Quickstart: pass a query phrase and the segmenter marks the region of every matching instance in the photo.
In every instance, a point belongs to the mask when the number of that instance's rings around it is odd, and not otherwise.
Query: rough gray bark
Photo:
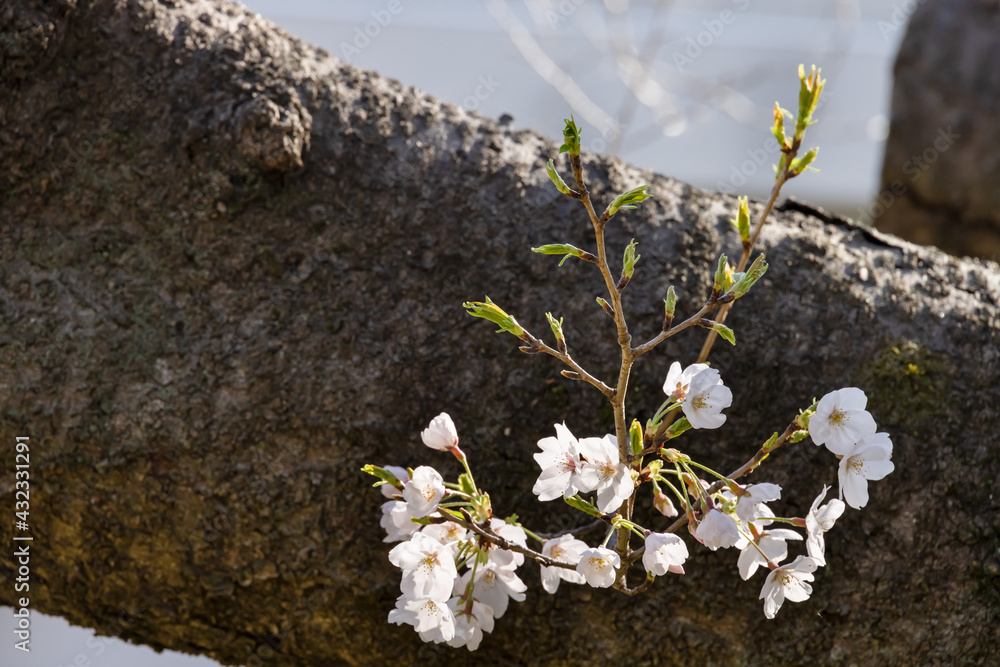
[[[910,21],[895,64],[891,124],[883,167],[881,193],[873,211],[878,228],[918,243],[933,244],[951,253],[998,260],[1000,254],[1000,161],[997,157],[1000,132],[1000,4],[981,0],[932,0],[919,4]]]
[[[528,247],[555,240],[588,246],[590,226],[574,201],[554,197],[542,166],[558,145],[447,105],[395,82],[348,67],[237,7],[217,1],[50,4],[23,0],[3,10],[0,256],[0,395],[3,453],[2,507],[13,507],[12,444],[15,434],[32,437],[32,608],[141,643],[252,665],[491,664],[996,664],[1000,594],[997,404],[1000,274],[995,264],[958,260],[789,203],[762,236],[772,269],[729,318],[739,340],[735,353],[718,345],[714,359],[736,396],[726,428],[684,440],[684,448],[725,470],[740,463],[812,398],[840,386],[863,386],[878,422],[894,438],[897,473],[874,486],[868,510],[847,512],[828,539],[828,567],[819,571],[812,598],[765,621],[757,598],[762,580],[740,581],[734,553],[694,549],[687,576],[664,578],[640,599],[571,585],[547,597],[528,564],[529,602],[513,605],[477,654],[421,644],[410,628],[386,625],[399,585],[377,526],[381,496],[358,470],[365,463],[432,464],[454,476],[454,462],[419,445],[419,430],[443,408],[454,415],[481,484],[490,490],[495,508],[543,531],[580,520],[565,507],[533,501],[535,443],[563,419],[578,435],[606,433],[611,417],[597,392],[559,377],[556,361],[524,356],[487,324],[465,317],[459,303],[488,294],[540,335],[546,309],[566,318],[569,344],[592,371],[606,377],[617,368],[612,326],[592,300],[603,288],[591,267],[530,254]],[[643,340],[659,328],[666,285],[679,287],[682,313],[701,303],[719,250],[738,251],[729,222],[735,202],[606,158],[585,163],[597,198],[649,181],[656,197],[609,227],[612,256],[636,236],[643,258],[625,298],[635,336]],[[804,513],[821,485],[837,481],[833,457],[807,442],[779,451],[758,476],[782,484],[788,514]],[[670,360],[693,360],[703,336],[694,332],[670,341],[636,367],[632,408],[648,416]],[[11,545],[12,522],[2,521],[0,541]],[[13,585],[5,582],[0,602],[13,604]],[[9,578],[13,561],[5,548],[0,567]]]

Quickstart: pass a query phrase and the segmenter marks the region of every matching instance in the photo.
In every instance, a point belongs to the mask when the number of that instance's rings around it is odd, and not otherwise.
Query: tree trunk
[[[1000,129],[1000,4],[978,0],[931,0],[917,3],[895,62],[891,128],[882,170],[882,188],[872,210],[878,228],[918,243],[932,244],[951,253],[998,260],[1000,256],[1000,163],[997,157]]]
[[[733,470],[814,398],[846,385],[865,388],[876,420],[893,437],[896,473],[874,485],[868,509],[848,512],[828,536],[828,567],[818,570],[812,598],[765,620],[758,597],[764,575],[742,582],[733,552],[693,548],[686,575],[663,577],[641,598],[566,584],[556,597],[542,592],[532,563],[523,567],[529,601],[513,605],[476,653],[422,644],[411,628],[386,624],[400,583],[378,525],[382,496],[360,470],[363,464],[432,465],[454,478],[456,461],[420,445],[419,431],[442,409],[452,413],[477,477],[501,517],[515,512],[537,531],[574,526],[584,518],[559,502],[538,504],[530,490],[539,470],[530,455],[558,421],[580,436],[608,433],[612,415],[596,390],[560,377],[556,360],[519,354],[512,339],[465,315],[460,303],[488,295],[541,337],[546,310],[565,319],[569,347],[590,372],[607,379],[618,370],[613,325],[593,301],[604,289],[592,266],[532,254],[528,248],[552,241],[592,247],[589,223],[578,203],[556,195],[543,170],[559,145],[445,104],[393,81],[345,65],[233,4],[217,1],[18,1],[2,10],[0,323],[1,507],[14,507],[14,437],[31,437],[31,516],[31,571],[30,608],[151,646],[203,654],[227,664],[312,665],[447,664],[996,664],[1000,601],[998,449],[1000,273],[996,264],[957,259],[860,228],[793,202],[785,204],[761,237],[772,269],[730,315],[738,346],[718,342],[712,360],[736,396],[724,429],[688,434],[679,446],[718,469]],[[667,285],[679,291],[678,315],[693,313],[707,296],[719,251],[738,254],[734,201],[606,158],[587,157],[585,167],[597,201],[648,181],[656,198],[617,216],[607,231],[612,259],[635,236],[642,258],[624,299],[637,342],[658,332]],[[836,459],[807,441],[778,450],[751,479],[783,485],[782,514],[803,516],[823,483],[836,485]],[[630,406],[635,416],[650,417],[670,361],[693,362],[704,336],[696,330],[672,339],[637,364]],[[643,495],[638,520],[663,529]],[[10,580],[0,588],[0,603],[13,605],[19,596]],[[0,542],[12,545],[10,514],[0,525]],[[7,547],[0,568],[11,579],[16,565]]]

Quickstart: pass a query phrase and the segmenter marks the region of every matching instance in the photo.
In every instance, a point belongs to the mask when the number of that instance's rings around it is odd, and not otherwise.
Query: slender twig
[[[757,240],[775,204],[783,186],[791,178],[789,168],[798,150],[798,141],[786,154],[785,167],[780,177],[775,182],[763,213],[754,230],[749,242],[745,244],[736,271],[741,272],[746,268]],[[705,363],[719,333],[713,328],[708,333],[696,363]],[[724,323],[733,305],[733,301],[722,306],[716,315],[715,321],[720,324]]]
[[[594,377],[582,368],[570,355],[548,345],[539,339],[535,339],[535,345],[538,351],[548,354],[560,360],[568,366],[579,375],[581,380],[585,381],[598,389],[603,394],[610,399],[614,396],[615,390],[610,387],[602,381]]]
[[[618,577],[613,586],[618,591],[628,596],[633,596],[641,593],[648,589],[655,578],[647,577],[638,587],[630,588],[627,584],[627,567],[623,567]]]
[[[475,523],[463,509],[463,513],[467,518],[463,520],[451,514],[448,519],[470,530],[487,541],[503,549],[513,551],[527,556],[548,567],[560,567],[566,569],[576,570],[576,565],[555,560],[531,549],[510,541],[496,534],[488,527],[483,527]]]
[[[646,343],[632,349],[632,353],[636,358],[650,351],[663,341],[681,331],[692,326],[697,325],[700,319],[713,310],[721,306],[717,303],[708,303],[697,313],[691,317],[665,331],[662,332]]]
[[[540,537],[544,539],[554,539],[566,535],[580,535],[590,531],[599,526],[607,524],[609,522],[604,519],[595,519],[594,521],[579,527],[560,531],[553,533],[535,533]]]

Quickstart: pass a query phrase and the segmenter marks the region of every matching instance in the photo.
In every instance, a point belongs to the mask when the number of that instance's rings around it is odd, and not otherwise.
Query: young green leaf
[[[526,332],[513,317],[509,315],[490,300],[487,295],[485,302],[466,302],[462,304],[469,314],[475,317],[486,319],[496,324],[501,327],[496,333],[507,332],[519,338],[525,337]]]
[[[604,212],[602,219],[606,221],[615,215],[619,209],[623,208],[630,209],[636,208],[636,204],[640,203],[653,196],[647,192],[649,185],[643,185],[638,187],[617,196]]]
[[[579,195],[567,185],[558,173],[555,168],[553,159],[549,159],[546,165],[546,170],[550,179],[560,192],[571,197]]]
[[[570,119],[565,119],[565,126],[563,132],[564,142],[560,148],[560,154],[568,152],[571,155],[580,155],[581,130],[576,124],[572,114]]]

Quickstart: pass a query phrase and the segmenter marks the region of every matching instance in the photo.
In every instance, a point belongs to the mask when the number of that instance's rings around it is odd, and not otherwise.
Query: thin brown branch
[[[566,569],[576,570],[576,565],[554,560],[519,544],[509,541],[493,532],[488,526],[484,528],[472,521],[470,516],[463,511],[467,518],[460,519],[451,514],[449,520],[465,527],[487,541],[503,549],[519,553],[529,557],[547,567],[558,567]]]
[[[602,381],[596,378],[583,369],[570,355],[548,345],[539,339],[535,339],[534,343],[538,350],[556,358],[563,362],[579,375],[580,379],[590,384],[596,388],[610,400],[615,395],[615,390],[610,387]]]

